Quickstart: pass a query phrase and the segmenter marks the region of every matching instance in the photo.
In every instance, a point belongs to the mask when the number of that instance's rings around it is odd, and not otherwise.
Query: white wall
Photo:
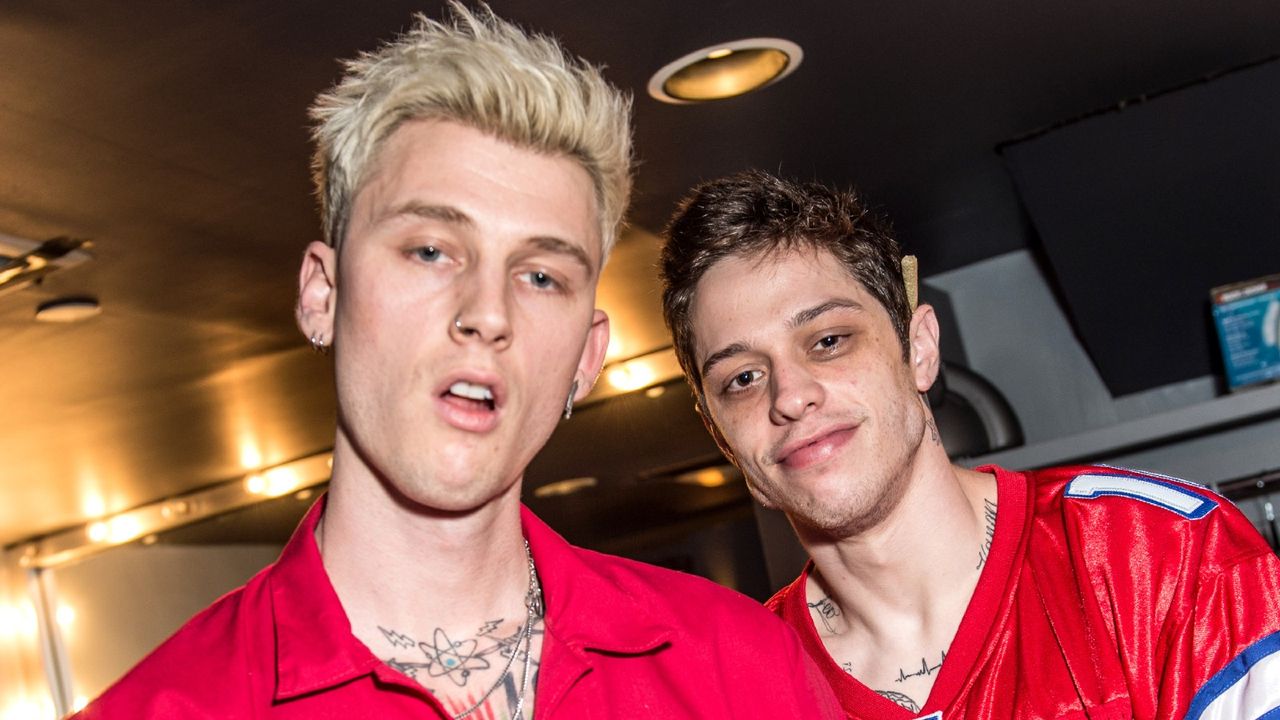
[[[167,545],[140,546],[135,544],[116,548],[53,572],[53,585],[57,606],[67,608],[61,630],[74,693],[79,702],[97,695],[193,615],[220,596],[237,587],[277,557],[282,547],[275,545],[225,545],[203,546]]]
[[[16,552],[0,550],[0,718],[7,720],[47,720],[54,716],[54,706],[41,662],[38,635],[39,631],[35,609],[27,593],[26,574],[18,565]]]

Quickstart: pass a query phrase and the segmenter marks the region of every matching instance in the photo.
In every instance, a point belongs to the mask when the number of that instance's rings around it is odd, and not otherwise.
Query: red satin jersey
[[[1086,466],[1018,473],[992,467],[978,469],[997,475],[998,511],[992,547],[980,580],[925,704],[917,714],[890,702],[842,670],[828,655],[814,627],[804,595],[809,568],[767,604],[796,629],[851,718],[878,720],[996,718],[1268,718],[1280,718],[1280,561],[1252,525],[1230,502],[1202,487],[1163,476],[1108,467]]]

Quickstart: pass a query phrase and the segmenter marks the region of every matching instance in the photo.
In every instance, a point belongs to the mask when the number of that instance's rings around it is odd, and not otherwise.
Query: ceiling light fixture
[[[66,323],[81,321],[95,316],[101,313],[101,306],[95,298],[89,297],[69,297],[51,300],[38,305],[35,315],[36,320],[43,322]]]
[[[765,87],[782,79],[799,67],[803,57],[802,49],[793,42],[777,38],[751,38],[711,46],[690,53],[666,65],[653,75],[648,84],[649,95],[661,101],[676,104],[684,104],[730,98]]]

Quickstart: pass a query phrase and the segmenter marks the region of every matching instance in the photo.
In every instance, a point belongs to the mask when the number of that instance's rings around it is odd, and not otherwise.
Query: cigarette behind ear
[[[902,258],[901,262],[903,278],[910,312],[914,312],[918,303],[918,263],[917,258],[913,255],[907,255]]]

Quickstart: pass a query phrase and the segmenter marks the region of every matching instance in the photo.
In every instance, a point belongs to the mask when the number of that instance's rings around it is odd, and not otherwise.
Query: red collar
[[[539,702],[554,703],[573,681],[592,666],[587,650],[625,655],[650,652],[673,641],[679,629],[653,614],[642,596],[643,584],[626,584],[625,579],[593,565],[593,559],[605,557],[572,546],[523,506],[520,519],[537,567],[544,594],[547,630],[539,679]],[[347,617],[325,571],[314,534],[326,501],[322,496],[307,513],[268,575],[276,642],[276,701],[328,689],[373,672],[388,681],[417,686],[377,659],[353,634]]]

